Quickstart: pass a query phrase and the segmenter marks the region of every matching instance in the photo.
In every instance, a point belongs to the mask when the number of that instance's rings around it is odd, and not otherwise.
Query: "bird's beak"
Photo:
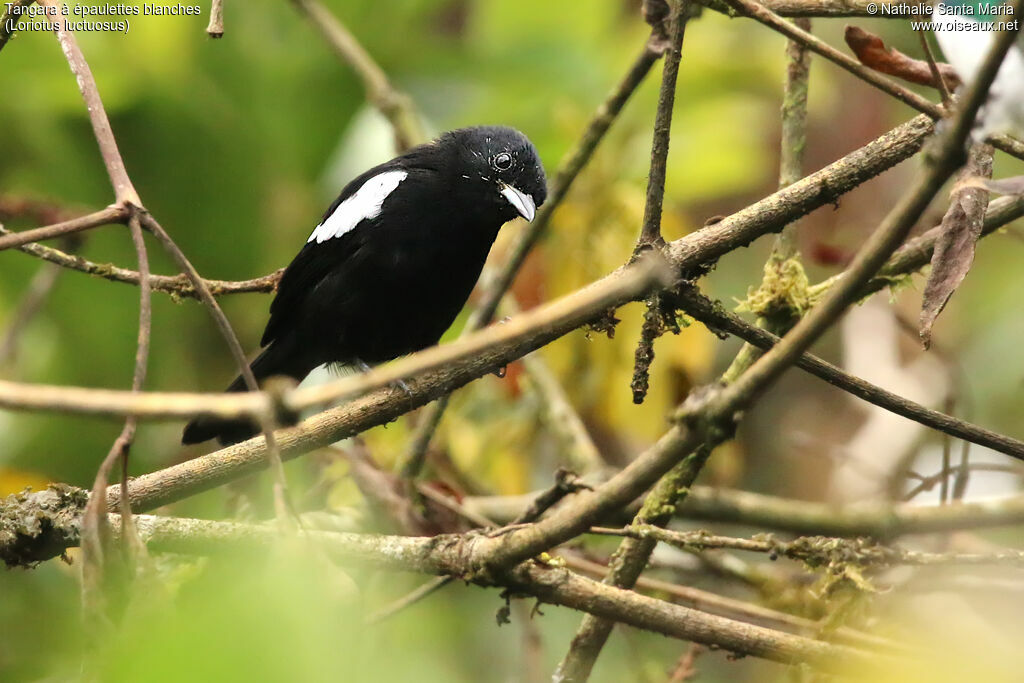
[[[532,196],[519,190],[513,186],[503,183],[501,186],[501,193],[506,199],[516,210],[519,214],[529,222],[532,222],[536,214],[536,205]]]

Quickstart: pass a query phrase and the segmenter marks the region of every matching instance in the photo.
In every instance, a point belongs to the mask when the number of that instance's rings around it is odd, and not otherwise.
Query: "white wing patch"
[[[408,175],[407,171],[398,170],[384,172],[370,178],[353,194],[336,207],[334,211],[312,232],[306,243],[315,241],[319,244],[336,237],[340,237],[354,229],[362,220],[376,218],[381,212],[383,202]]]

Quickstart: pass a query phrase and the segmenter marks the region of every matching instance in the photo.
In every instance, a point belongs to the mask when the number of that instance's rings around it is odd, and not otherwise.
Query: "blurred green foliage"
[[[131,176],[147,206],[207,277],[245,280],[286,264],[339,188],[356,173],[392,155],[390,130],[367,105],[358,81],[303,19],[283,1],[227,4],[225,38],[212,42],[204,33],[206,17],[137,17],[127,35],[80,34]],[[361,627],[359,600],[379,605],[416,586],[420,578],[355,575],[363,595],[336,595],[336,576],[312,562],[234,558],[233,562],[168,567],[167,576],[194,569],[167,610],[134,622],[102,661],[108,680],[509,680],[519,678],[522,616],[502,631],[494,623],[497,593],[453,586],[373,631]],[[634,0],[391,0],[387,3],[341,0],[327,3],[401,88],[413,95],[431,132],[480,123],[513,124],[535,140],[550,175],[604,97],[630,64],[648,34]],[[686,31],[669,163],[664,235],[677,238],[772,191],[775,184],[784,41],[754,23],[706,13]],[[0,192],[94,210],[113,200],[83,105],[59,47],[49,33],[16,34],[0,55]],[[524,307],[565,294],[620,265],[629,255],[640,223],[660,65],[656,66],[578,182],[516,286]],[[543,351],[605,452],[614,463],[630,458],[664,431],[666,414],[690,386],[711,380],[735,350],[696,326],[659,340],[650,397],[644,406],[633,406],[628,386],[641,307],[624,308],[615,340],[577,331]],[[0,376],[33,382],[120,388],[130,385],[137,324],[136,289],[67,272],[23,337],[18,358]],[[1024,283],[1017,246],[995,247],[982,244],[975,269],[936,328],[937,342],[960,354],[977,421],[1019,435],[1022,315],[1014,315]],[[439,436],[453,462],[476,490],[513,494],[547,484],[558,461],[554,440],[540,424],[537,403],[513,369],[504,381],[491,376],[458,393]],[[0,573],[0,680],[74,677],[80,648],[75,570],[53,561],[34,570]],[[120,426],[114,422],[62,416],[0,413],[0,494],[53,480],[87,485]],[[797,468],[777,427],[786,413],[840,399],[810,380],[785,382],[753,417],[740,442],[712,460],[710,479],[780,493],[820,497],[820,463]],[[156,294],[149,389],[217,390],[234,374],[230,357],[202,307]],[[808,170],[819,168],[912,114],[818,59],[812,72]],[[839,212],[826,207],[804,222],[802,247],[854,248],[898,197],[915,161],[845,197]],[[613,640],[598,669],[598,680],[658,680],[686,645],[627,630]],[[144,424],[132,453],[132,472],[149,471],[198,454],[178,446],[180,424]],[[729,256],[707,280],[712,293],[730,302],[759,280],[768,240]],[[8,321],[38,263],[21,253],[0,252],[0,325]],[[221,300],[245,347],[255,350],[270,301],[263,294]],[[123,227],[110,226],[90,232],[80,254],[132,268],[134,251]],[[576,614],[551,608],[533,621],[543,632],[545,672],[559,659],[578,620]],[[764,680],[782,669],[707,657],[708,680]],[[367,437],[377,461],[391,464],[408,442],[409,424],[400,421]],[[896,22],[862,21],[913,54],[917,39]],[[224,515],[226,495],[218,490],[179,507],[193,514]],[[288,466],[294,488],[300,491],[318,481],[320,464],[303,461]],[[817,21],[816,32],[840,46],[841,22]],[[520,225],[506,227],[492,255],[497,262]],[[154,243],[150,250],[155,272],[175,272]],[[357,496],[341,482],[331,503],[352,504]],[[899,303],[912,317],[918,294],[909,291]],[[835,271],[811,260],[812,279]],[[326,475],[342,479],[345,467],[333,467]],[[997,174],[1016,167],[1000,161]]]

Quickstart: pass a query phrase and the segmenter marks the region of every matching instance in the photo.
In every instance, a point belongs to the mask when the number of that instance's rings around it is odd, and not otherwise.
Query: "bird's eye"
[[[512,165],[512,158],[510,154],[503,152],[495,156],[493,160],[493,164],[496,169],[502,171],[510,169]]]

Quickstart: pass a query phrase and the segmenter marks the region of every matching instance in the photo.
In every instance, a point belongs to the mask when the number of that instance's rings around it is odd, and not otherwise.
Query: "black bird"
[[[520,215],[530,222],[547,195],[545,175],[536,150],[525,135],[508,127],[475,127],[452,131],[360,175],[344,187],[281,278],[261,344],[265,349],[249,366],[258,381],[279,374],[301,381],[313,369],[327,362],[366,367],[436,344],[461,310],[473,288],[501,226]],[[216,437],[224,445],[254,436],[259,430],[251,420],[200,417],[187,424],[181,441],[188,445]],[[247,390],[240,376],[226,389],[231,392]]]

